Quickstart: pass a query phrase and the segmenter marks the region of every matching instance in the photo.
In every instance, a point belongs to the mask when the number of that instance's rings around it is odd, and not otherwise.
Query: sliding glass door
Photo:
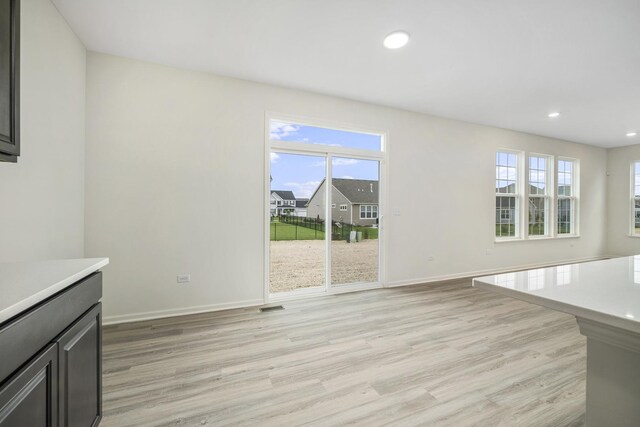
[[[270,294],[285,293],[303,290],[325,290],[326,274],[325,222],[320,219],[324,217],[326,202],[325,188],[321,185],[325,180],[326,158],[317,156],[273,152],[271,153],[270,200],[269,259],[270,265],[269,290]]]
[[[352,284],[379,282],[379,161],[334,157],[332,162],[331,223],[331,286],[340,286]]]
[[[381,134],[367,134],[275,121],[271,120],[268,157],[268,261],[268,299],[292,296],[308,293],[328,293],[380,285],[381,247],[380,243],[383,237],[381,175],[384,158]]]

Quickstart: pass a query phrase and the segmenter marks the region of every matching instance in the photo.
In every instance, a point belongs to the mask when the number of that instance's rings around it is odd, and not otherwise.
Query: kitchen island
[[[97,426],[101,418],[101,318],[102,274],[99,270],[108,264],[108,258],[94,258],[13,263],[0,263],[0,426]]]
[[[640,426],[640,256],[627,257],[487,276],[473,279],[473,286],[574,315],[582,334],[587,337],[587,366],[586,421],[588,426],[614,425],[619,426]]]

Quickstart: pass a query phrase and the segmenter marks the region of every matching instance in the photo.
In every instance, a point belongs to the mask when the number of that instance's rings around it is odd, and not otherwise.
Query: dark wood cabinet
[[[59,412],[60,426],[79,427],[96,426],[101,418],[101,304],[97,304],[58,339],[59,379],[59,392],[65,399],[60,399]]]
[[[80,427],[93,427],[99,424],[102,414],[101,382],[102,334],[101,315],[102,273],[96,272],[30,309],[0,325],[0,427],[37,427],[41,426]]]
[[[58,407],[58,357],[57,344],[50,345],[10,379],[8,383],[0,389],[0,427],[15,427],[19,426],[42,427],[58,427],[57,411]]]
[[[0,161],[15,162],[20,154],[20,121],[19,116],[20,112],[19,91],[20,85],[19,81],[20,71],[20,0],[0,0]]]

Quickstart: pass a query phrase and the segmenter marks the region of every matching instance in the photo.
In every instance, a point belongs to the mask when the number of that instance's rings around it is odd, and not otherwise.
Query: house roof
[[[272,190],[271,192],[272,194],[276,194],[280,197],[285,200],[295,200],[296,198],[293,192],[288,190]]]
[[[353,204],[378,204],[379,197],[378,184],[377,180],[345,179],[339,178],[334,178],[332,181],[333,186],[349,200]]]
[[[515,184],[509,184],[509,185],[497,188],[499,193],[513,193],[515,190]],[[571,185],[559,185],[557,188],[559,194],[563,194],[566,191],[570,191]],[[544,189],[530,184],[529,187],[529,194],[538,194],[538,190]]]
[[[299,199],[296,199],[296,208],[302,208],[306,207],[309,201],[309,199],[303,198]]]

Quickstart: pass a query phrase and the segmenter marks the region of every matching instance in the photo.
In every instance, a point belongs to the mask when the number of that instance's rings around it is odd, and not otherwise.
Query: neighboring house
[[[374,225],[378,223],[379,198],[379,186],[377,180],[341,179],[335,177],[332,181],[332,195],[331,218],[333,221],[347,223],[357,225]],[[324,203],[325,197],[325,180],[323,180],[313,194],[307,205],[307,217],[325,219]]]
[[[307,217],[307,205],[309,201],[309,199],[303,198],[298,198],[300,199],[296,199],[296,203],[295,216],[302,217]]]
[[[271,193],[270,205],[270,209],[272,214],[277,216],[285,214],[289,214],[294,212],[296,207],[296,199],[294,194],[292,191],[284,190],[272,190]]]
[[[496,202],[496,224],[510,224],[515,223],[515,198],[505,193],[514,193],[514,184],[499,188],[497,193]],[[558,222],[566,222],[570,221],[570,212],[564,211],[558,213]],[[561,194],[569,194],[571,190],[560,185],[557,190]],[[530,185],[529,194],[537,194],[539,189],[532,185]],[[529,223],[538,222],[542,219],[540,218],[533,218],[529,217]]]
[[[305,217],[307,213],[306,205],[309,199],[297,199],[292,191],[286,190],[272,190],[270,200],[270,212],[272,216],[286,215],[290,215],[302,217]]]

